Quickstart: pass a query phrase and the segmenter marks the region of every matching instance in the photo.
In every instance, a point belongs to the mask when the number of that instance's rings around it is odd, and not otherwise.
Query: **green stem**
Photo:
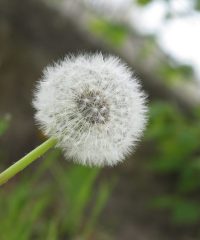
[[[56,142],[57,141],[53,138],[51,138],[49,139],[36,148],[29,153],[18,161],[12,165],[0,174],[0,185],[4,184],[6,182],[11,178],[13,177],[18,173],[25,168],[30,164],[41,156],[47,151],[54,146],[55,146]]]

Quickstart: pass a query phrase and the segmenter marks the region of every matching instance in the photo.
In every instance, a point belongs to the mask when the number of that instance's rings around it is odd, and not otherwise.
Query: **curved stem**
[[[12,165],[0,174],[0,185],[4,184],[6,182],[11,178],[13,177],[18,173],[25,168],[30,164],[41,156],[47,151],[54,146],[55,146],[56,142],[57,141],[53,138],[50,138],[39,146],[33,150],[25,156]]]

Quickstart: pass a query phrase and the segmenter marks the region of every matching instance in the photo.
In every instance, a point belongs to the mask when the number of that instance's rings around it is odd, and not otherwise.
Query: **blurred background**
[[[149,123],[144,136],[136,152],[118,167],[100,169],[83,167],[64,160],[60,150],[53,150],[6,184],[0,190],[0,240],[7,240],[120,240],[200,240],[200,98],[200,0],[0,0],[0,171],[4,169],[42,142],[45,138],[34,123],[34,111],[31,104],[35,82],[40,78],[43,68],[70,53],[101,51],[119,56],[130,65],[141,80],[144,89],[149,97]]]

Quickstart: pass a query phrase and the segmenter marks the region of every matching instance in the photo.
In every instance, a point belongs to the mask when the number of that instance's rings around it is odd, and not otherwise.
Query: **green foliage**
[[[184,165],[190,164],[196,162],[194,157],[192,162],[191,160],[193,153],[198,150],[200,145],[199,138],[199,134],[200,130],[199,125],[199,120],[190,121],[184,118],[178,110],[167,104],[159,103],[153,105],[151,109],[150,124],[149,129],[147,135],[147,139],[155,140],[156,142],[155,149],[156,153],[152,162],[152,167],[156,170],[162,172],[174,172],[179,171],[179,169],[183,170]]]
[[[127,29],[123,26],[109,22],[105,20],[101,19],[94,19],[90,24],[90,29],[95,33],[105,38],[107,41],[116,46],[120,46],[123,42],[125,39],[127,35]]]
[[[199,199],[200,183],[200,143],[199,139],[200,133],[200,124],[198,112],[194,114],[194,119],[188,119],[181,114],[175,107],[165,103],[157,103],[152,105],[150,113],[150,124],[148,132],[146,136],[148,141],[153,141],[154,153],[151,158],[150,169],[156,173],[161,174],[166,178],[171,179],[169,182],[170,195],[167,191],[168,196],[160,197],[155,199],[159,208],[170,209],[172,220],[177,223],[179,222],[192,223],[200,219],[200,207],[198,203]],[[190,199],[192,195],[194,199]]]
[[[171,219],[174,224],[193,224],[197,222],[199,220],[200,216],[200,208],[198,203],[190,200],[186,200],[182,198],[178,198],[176,195],[175,197],[171,195],[168,196],[164,196],[158,197],[152,202],[152,206],[162,210],[165,209],[169,210],[171,214]]]
[[[92,211],[87,224],[84,231],[84,238],[87,239],[88,239],[90,234],[96,223],[98,218],[108,199],[112,188],[113,186],[113,185],[112,181],[110,185],[106,184],[108,183],[103,182],[100,187],[100,189],[97,196],[97,200],[94,207],[93,211]]]
[[[132,0],[135,2],[139,5],[143,6],[145,7],[146,5],[151,3],[155,1],[156,0]],[[200,11],[200,0],[192,0],[194,3],[194,9],[198,11]],[[169,3],[175,0],[161,0],[164,2]]]
[[[146,5],[152,2],[152,0],[136,0],[136,1],[138,4],[144,6],[142,5]]]
[[[195,0],[195,9],[198,11],[200,11],[200,0]]]
[[[188,81],[194,79],[193,72],[193,70],[191,66],[187,65],[174,66],[170,65],[161,65],[158,73],[163,76],[167,83],[180,82],[185,81],[183,80]]]
[[[101,184],[97,184],[96,180],[100,173],[100,170],[96,168],[91,168],[75,165],[68,166],[64,163],[59,161],[60,151],[52,151],[47,157],[40,162],[34,172],[28,172],[35,167],[25,170],[15,184],[13,180],[2,187],[0,191],[0,240],[17,240],[46,239],[50,240],[69,239],[74,239],[79,236],[79,237],[89,236],[94,230],[96,221],[104,208],[109,197],[112,188],[111,184],[105,183]],[[90,217],[86,218],[86,209]],[[61,163],[66,165],[62,167]]]
[[[5,115],[4,117],[0,118],[0,136],[1,136],[5,133],[9,126],[10,120],[10,115]]]

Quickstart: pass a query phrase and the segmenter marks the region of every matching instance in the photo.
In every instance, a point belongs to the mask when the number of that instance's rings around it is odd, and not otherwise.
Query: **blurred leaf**
[[[90,24],[90,28],[94,33],[99,34],[102,36],[111,43],[117,46],[120,46],[124,41],[127,35],[127,29],[123,26],[112,23],[101,19],[95,19],[97,20],[93,20]]]
[[[111,182],[110,184],[104,183],[102,183],[96,199],[95,204],[88,222],[85,228],[84,232],[83,236],[84,234],[85,239],[88,239],[92,231],[93,230],[99,216],[105,206],[112,191],[114,185],[112,181]]]
[[[47,237],[46,239],[51,240],[59,240],[58,226],[58,222],[56,218],[55,220],[54,217],[51,222],[50,220],[50,222],[48,230]]]
[[[169,173],[173,172],[178,169],[182,166],[182,161],[183,163],[182,159],[176,158],[165,158],[163,155],[163,158],[153,160],[151,165],[152,169],[158,172],[165,173]]]
[[[42,215],[48,206],[49,202],[49,196],[47,193],[35,201],[33,198],[35,197],[33,192],[31,186],[28,181],[21,184],[17,184],[13,190],[7,193],[7,198],[2,198],[2,196],[6,196],[4,192],[0,193],[1,204],[0,205],[1,209],[0,210],[1,215],[0,234],[0,239],[4,240],[4,236],[6,236],[5,240],[7,239],[14,240],[28,240],[33,233],[36,226],[35,224],[36,220]]]
[[[136,2],[140,5],[146,5],[152,2],[152,0],[136,0]]]
[[[186,65],[175,66],[167,65],[162,65],[159,70],[159,74],[163,75],[166,80],[167,83],[173,83],[178,81],[181,82],[184,80],[187,81],[192,80],[194,78],[193,75],[193,70],[192,66]]]
[[[199,140],[199,133],[197,130],[197,124],[191,124],[181,116],[181,114],[174,108],[167,104],[157,103],[152,105],[150,109],[150,125],[146,135],[147,139],[151,140],[156,141],[155,147],[156,153],[152,160],[151,165],[154,170],[167,173],[177,171],[181,171],[184,163],[188,161],[192,153],[198,150],[200,146]]]
[[[73,166],[69,168],[66,175],[65,171],[57,164],[53,170],[56,179],[59,184],[60,189],[62,192],[67,205],[70,208],[67,208],[67,217],[63,225],[63,228],[67,229],[69,234],[73,236],[78,233],[78,228],[80,231],[81,224],[83,221],[83,216],[86,209],[87,204],[91,201],[93,194],[93,190],[95,181],[100,171],[100,168],[91,168],[83,166],[77,165]],[[90,219],[87,220],[90,221]]]
[[[32,234],[33,234],[33,231],[37,225],[37,220],[41,218],[39,217],[44,214],[46,209],[47,209],[49,203],[48,200],[48,196],[44,196],[33,203],[34,202],[30,202],[26,204],[23,212],[23,216],[21,213],[21,218],[18,218],[17,224],[15,225],[16,229],[15,233],[13,230],[13,236],[14,236],[16,240],[18,239],[22,240],[26,240],[30,239]],[[30,210],[31,208],[31,212]]]
[[[70,227],[70,228],[74,233],[76,230],[80,225],[82,218],[83,212],[86,208],[86,204],[90,201],[92,194],[92,189],[93,185],[98,173],[99,173],[99,169],[97,168],[92,169],[87,167],[79,166],[77,167],[72,169],[69,173],[69,186],[68,184],[69,189],[68,192],[70,193],[69,198],[70,196],[71,208],[69,213]]]
[[[157,102],[150,105],[150,113],[149,111],[150,117],[149,122],[149,126],[147,130],[146,137],[149,139],[163,140],[167,137],[169,137],[173,134],[174,136],[175,123],[180,126],[184,124],[184,122],[179,113],[177,109],[172,108],[169,104],[161,102]]]
[[[11,118],[9,114],[8,115],[4,116],[6,117],[0,118],[0,136],[1,136],[5,133],[9,126],[10,120]]]
[[[191,163],[191,167],[197,171],[200,171],[200,155],[199,157],[195,158],[193,162]]]
[[[37,171],[35,171],[34,175],[30,178],[30,182],[33,183],[41,178],[44,174],[47,169],[51,168],[56,158],[57,161],[58,159],[61,155],[61,150],[59,149],[53,149],[55,150],[51,150],[46,154],[45,155],[45,156],[37,167]]]
[[[174,223],[181,224],[192,224],[196,222],[200,217],[200,210],[199,205],[193,202],[181,200],[174,206],[174,208],[172,212],[172,220]]]
[[[177,187],[179,192],[186,193],[194,191],[199,189],[200,187],[200,166],[200,160],[198,159],[192,159],[191,162],[184,166],[182,170],[178,179]]]
[[[200,11],[200,0],[195,0],[195,9],[198,11]]]
[[[175,198],[173,196],[167,195],[162,195],[164,196],[159,196],[154,198],[151,202],[151,206],[159,209],[171,209],[171,207],[173,207],[175,202]]]
[[[200,216],[200,209],[199,205],[194,202],[182,199],[183,198],[171,195],[166,195],[157,197],[153,200],[152,201],[151,206],[158,209],[164,210],[168,210],[169,212],[169,216],[171,216],[171,219],[174,224],[192,224],[199,220]]]
[[[171,191],[168,191],[168,195],[163,194],[163,196],[156,197],[153,203],[154,207],[168,210],[173,223],[178,223],[192,224],[197,222],[200,218],[200,209],[194,200],[194,202],[189,200],[188,195],[193,194],[198,200],[198,192],[200,188],[200,151],[199,153],[200,145],[199,139],[200,133],[200,125],[198,109],[195,112],[193,119],[184,117],[175,107],[165,103],[157,103],[150,106],[150,124],[147,135],[147,139],[153,141],[155,149],[155,153],[151,158],[151,165],[152,169],[161,173],[165,173],[166,177],[170,178],[173,172],[173,186],[170,180],[168,186]],[[176,196],[173,195],[175,191]]]

